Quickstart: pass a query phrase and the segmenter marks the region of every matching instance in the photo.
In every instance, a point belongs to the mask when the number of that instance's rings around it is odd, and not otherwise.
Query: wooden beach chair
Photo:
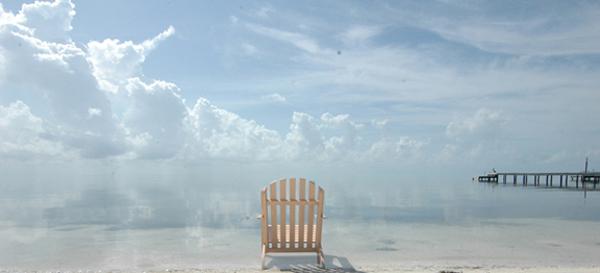
[[[324,215],[324,190],[318,186],[318,198],[314,199],[316,186],[313,180],[308,183],[308,197],[306,179],[302,178],[290,178],[273,182],[261,191],[261,203],[262,211],[260,216],[261,220],[261,243],[262,247],[261,268],[266,269],[265,256],[269,253],[312,252],[317,253],[317,264],[324,269],[324,257],[321,239]]]

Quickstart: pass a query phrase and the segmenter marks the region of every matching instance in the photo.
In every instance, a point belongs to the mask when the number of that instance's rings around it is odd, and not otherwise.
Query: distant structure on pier
[[[569,187],[569,181],[575,184],[575,188],[584,187],[585,184],[593,184],[594,190],[600,182],[600,172],[588,172],[588,158],[586,157],[584,172],[498,172],[494,169],[489,173],[485,175],[476,177],[478,182],[493,183],[499,183],[500,177],[503,184],[507,184],[507,180],[511,180],[514,185],[518,184],[519,179],[524,187],[529,185],[529,179],[532,178],[533,182],[533,186],[542,186],[543,183],[547,187],[556,187],[565,188]],[[555,186],[554,181],[555,177],[558,180]],[[541,182],[545,179],[545,183]]]

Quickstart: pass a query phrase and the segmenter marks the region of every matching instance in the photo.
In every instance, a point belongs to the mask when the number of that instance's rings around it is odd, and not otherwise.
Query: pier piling
[[[563,186],[563,175],[560,175],[560,186],[558,186],[562,188]]]
[[[558,172],[536,173],[511,173],[508,172],[504,173],[490,173],[486,175],[477,177],[478,182],[499,183],[500,176],[502,176],[502,183],[507,184],[508,177],[512,175],[512,184],[516,186],[519,179],[518,177],[521,176],[521,184],[524,186],[530,186],[529,181],[529,177],[533,177],[533,186],[542,186],[541,180],[545,175],[545,187],[554,187],[553,180],[554,176],[557,176],[559,180],[558,187],[561,188],[569,188],[569,179],[574,180],[575,184],[575,188],[579,189],[581,183],[581,189],[587,184],[592,184],[593,189],[597,188],[600,183],[600,172]]]

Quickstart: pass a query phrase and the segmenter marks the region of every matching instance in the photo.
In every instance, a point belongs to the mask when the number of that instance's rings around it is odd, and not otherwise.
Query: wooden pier
[[[511,183],[514,185],[521,184],[524,186],[543,186],[547,187],[574,188],[578,188],[583,187],[583,184],[593,184],[594,190],[599,183],[600,185],[600,172],[499,172],[497,173],[489,173],[486,175],[477,177],[478,182],[489,183],[500,183],[500,179],[503,184]]]

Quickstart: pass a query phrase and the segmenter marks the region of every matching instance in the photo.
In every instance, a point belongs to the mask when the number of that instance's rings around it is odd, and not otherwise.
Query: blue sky
[[[594,2],[538,1],[407,1],[373,2],[346,1],[332,2],[72,1],[51,2],[3,1],[0,19],[0,151],[3,160],[13,162],[92,161],[113,160],[129,162],[142,160],[180,162],[215,160],[242,162],[299,162],[315,160],[325,165],[343,161],[355,164],[389,164],[391,169],[403,166],[423,172],[434,166],[481,172],[490,168],[530,170],[579,169],[586,155],[600,163],[600,111],[598,107],[600,79],[600,5]]]

